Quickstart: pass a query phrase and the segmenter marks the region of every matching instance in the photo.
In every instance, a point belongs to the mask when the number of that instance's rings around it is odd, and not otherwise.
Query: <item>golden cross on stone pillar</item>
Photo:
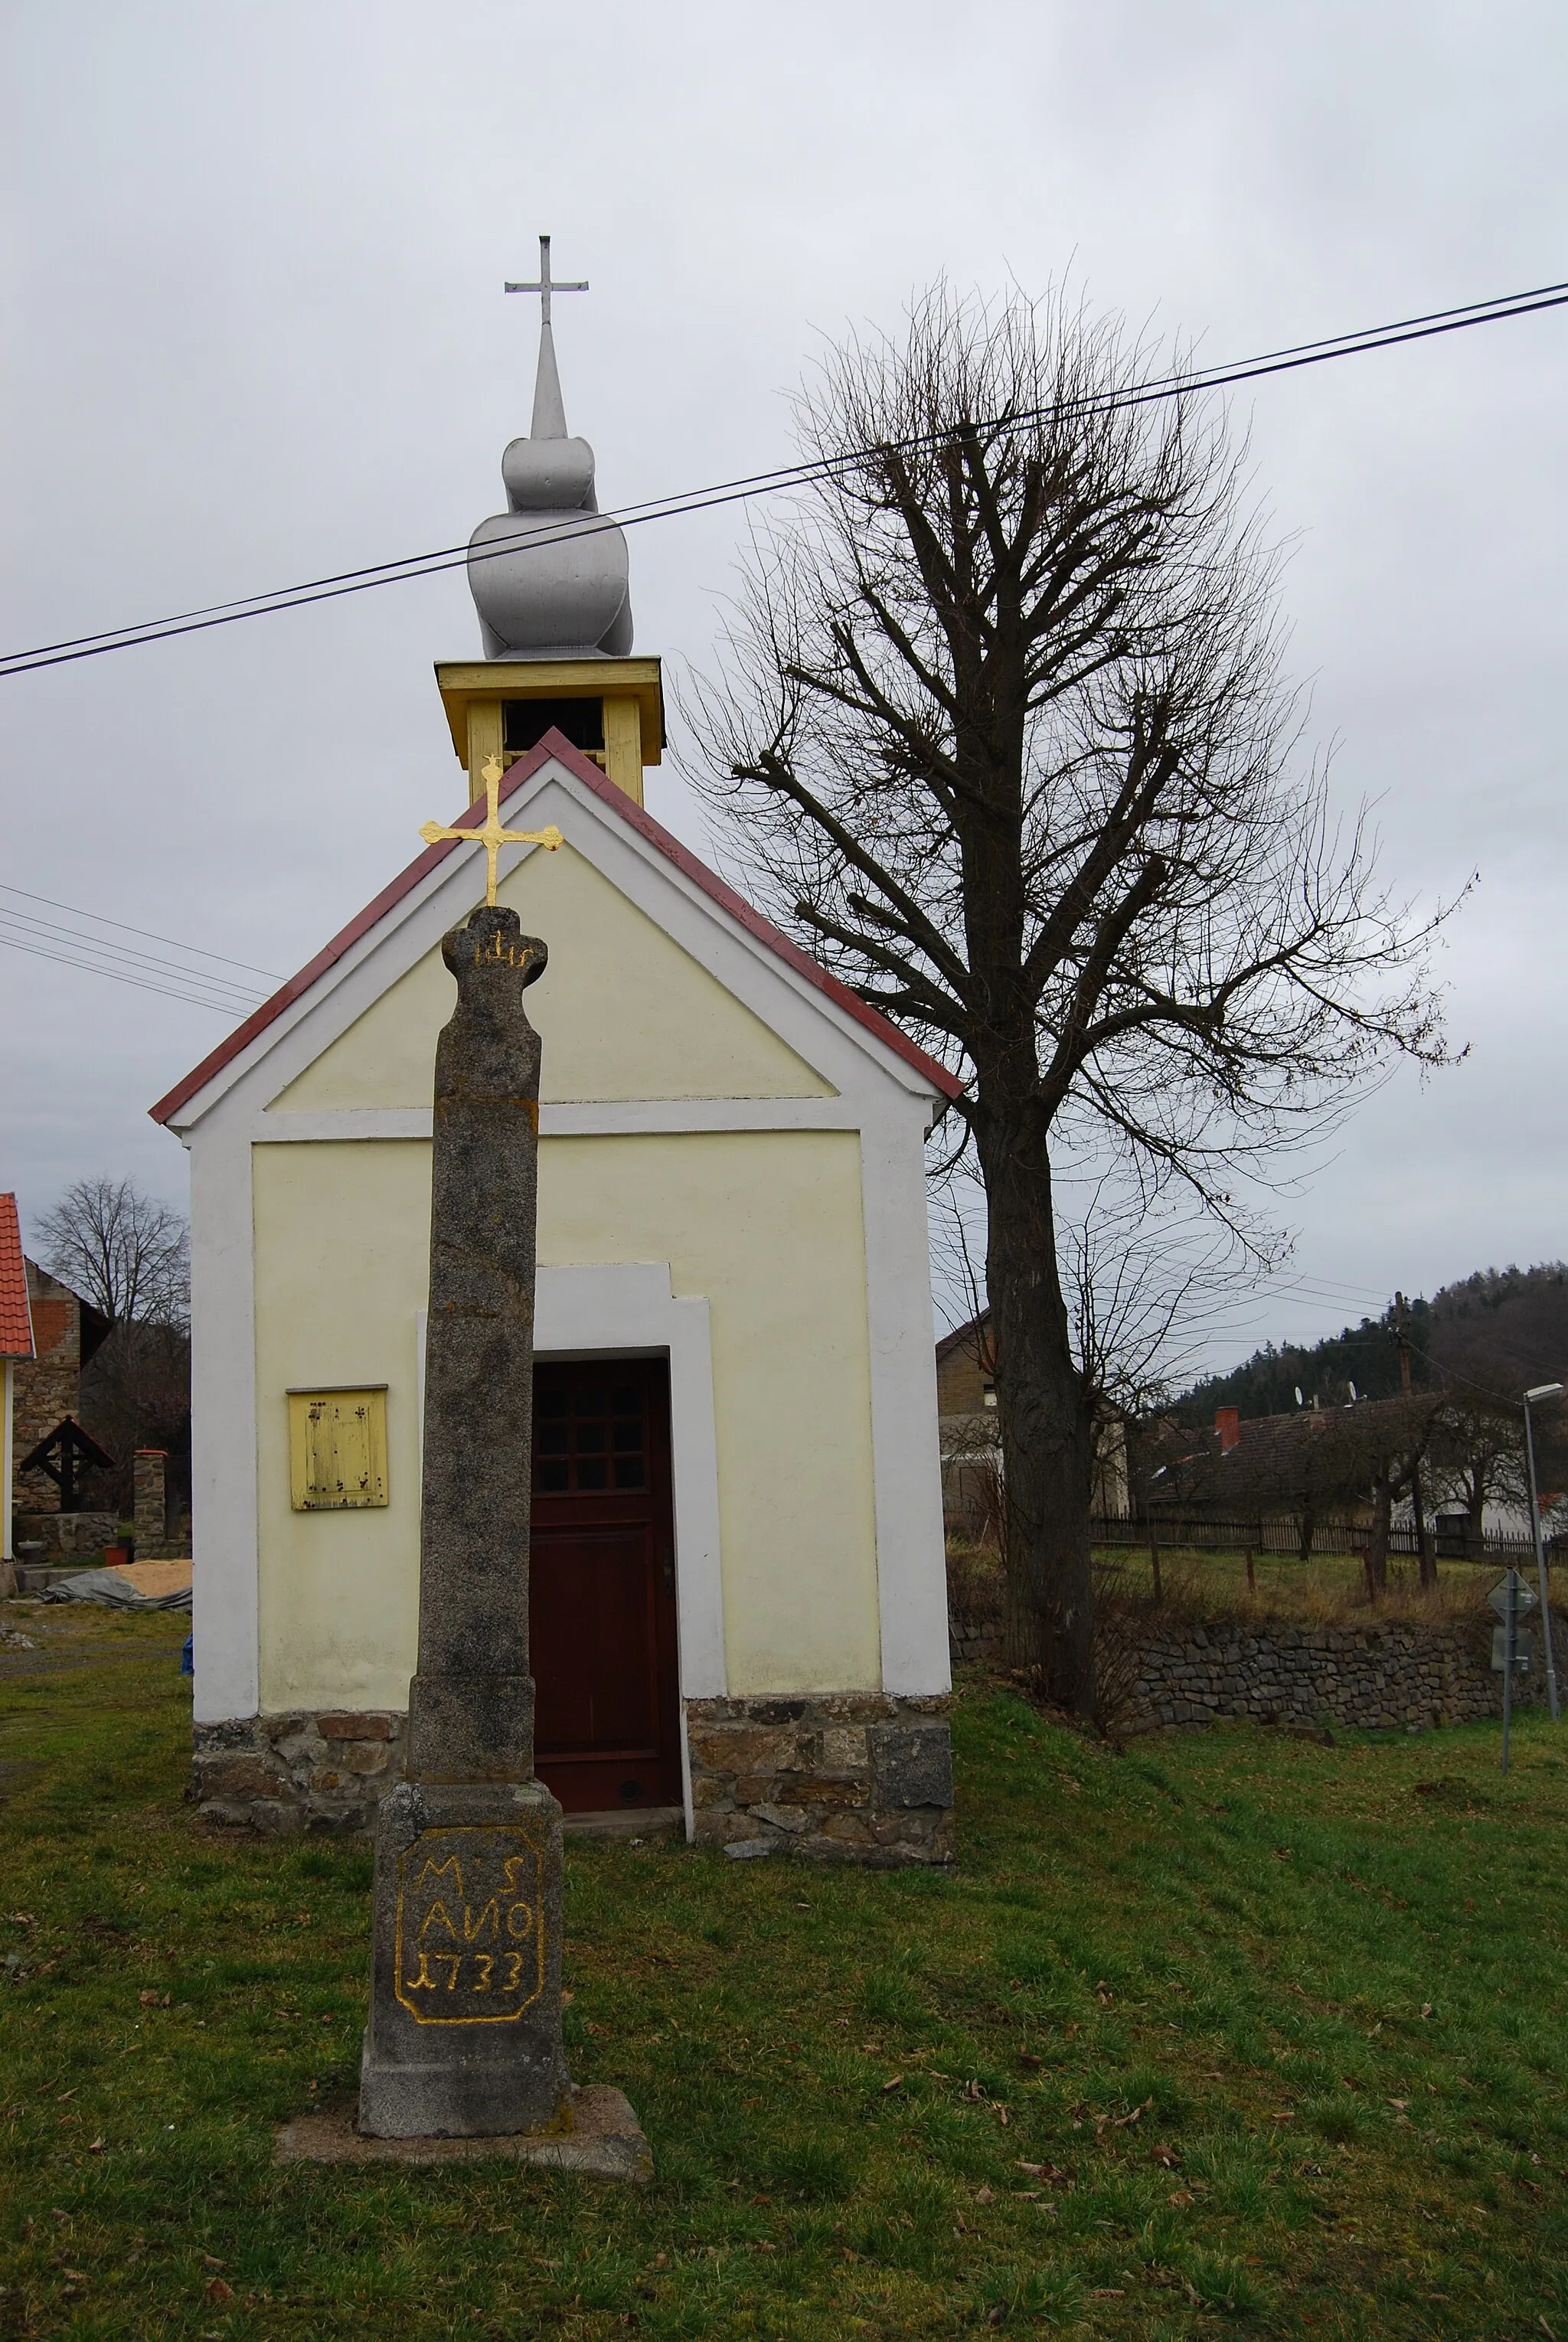
[[[504,767],[493,754],[484,763],[482,775],[486,793],[486,819],[479,828],[462,826],[443,826],[430,821],[422,826],[420,835],[430,844],[450,840],[478,842],[484,846],[486,857],[486,905],[496,904],[496,873],[500,847],[506,843],[528,843],[541,845],[553,853],[564,843],[562,832],[554,824],[538,832],[510,831],[501,826],[497,801]]]

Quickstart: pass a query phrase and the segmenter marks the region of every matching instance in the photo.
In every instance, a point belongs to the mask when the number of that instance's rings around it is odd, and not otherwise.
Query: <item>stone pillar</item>
[[[151,1558],[159,1556],[166,1541],[166,1452],[155,1449],[135,1450],[134,1460],[134,1508],[135,1549],[138,1558]]]
[[[426,1348],[418,1667],[410,1687],[406,1778],[382,1799],[377,1818],[372,2003],[363,2057],[358,2128],[380,2137],[495,2136],[571,2123],[572,2096],[560,2028],[562,1809],[533,1773],[534,1685],[528,1672],[528,1576],[540,1040],[524,1011],[523,991],[545,967],[545,946],[522,935],[515,912],[491,905],[444,936],[442,955],[458,986],[458,1004],[436,1046],[431,1270]]]

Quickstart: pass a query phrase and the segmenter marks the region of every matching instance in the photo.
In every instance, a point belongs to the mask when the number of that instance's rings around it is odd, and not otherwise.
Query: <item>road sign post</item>
[[[1503,1621],[1501,1635],[1494,1637],[1494,1654],[1500,1641],[1503,1688],[1503,1729],[1501,1769],[1505,1775],[1509,1769],[1513,1676],[1516,1668],[1528,1666],[1528,1656],[1520,1652],[1518,1627],[1519,1616],[1537,1606],[1538,1598],[1519,1572],[1511,1566],[1504,1578],[1488,1596],[1488,1604]]]
[[[1553,1644],[1547,1574],[1532,1420],[1532,1404],[1562,1395],[1563,1387],[1561,1384],[1537,1386],[1524,1393],[1523,1403],[1530,1509],[1543,1618],[1546,1680],[1550,1712],[1553,1723],[1559,1720],[1559,1695]]]

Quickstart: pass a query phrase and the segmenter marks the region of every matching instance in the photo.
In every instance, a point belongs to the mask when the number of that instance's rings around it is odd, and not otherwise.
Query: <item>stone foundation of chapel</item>
[[[780,1851],[819,1862],[879,1867],[951,1865],[954,1858],[952,1762],[946,1699],[867,1693],[693,1700],[685,1706],[695,1843],[754,1855]],[[406,1716],[399,1711],[295,1711],[195,1726],[192,1797],[204,1819],[283,1834],[308,1827],[368,1833],[382,1796],[403,1777]]]

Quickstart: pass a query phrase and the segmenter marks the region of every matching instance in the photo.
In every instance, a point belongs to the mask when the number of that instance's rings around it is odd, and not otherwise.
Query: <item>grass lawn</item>
[[[1051,1727],[1011,1693],[968,1687],[955,1705],[963,1867],[958,1875],[825,1873],[663,1847],[569,1846],[566,2036],[578,2078],[624,2084],[650,2134],[658,2176],[644,2190],[483,2165],[432,2172],[274,2166],[273,2127],[304,2107],[352,2104],[365,1994],[371,1855],[358,1843],[215,1836],[183,1804],[189,1695],[175,1671],[183,1619],[5,1609],[37,1648],[0,1652],[0,2333],[8,2337],[893,2337],[993,2331],[1122,2336],[1543,2337],[1568,2342],[1568,2079],[1563,1885],[1568,1735],[1528,1716],[1503,1784],[1494,1726],[1321,1746],[1238,1727],[1142,1742],[1122,1757]]]
[[[1215,1619],[1261,1617],[1297,1618],[1304,1621],[1375,1623],[1381,1619],[1437,1617],[1450,1622],[1477,1614],[1508,1566],[1501,1557],[1482,1563],[1440,1559],[1434,1594],[1420,1586],[1418,1561],[1408,1556],[1388,1556],[1388,1587],[1373,1605],[1366,1595],[1360,1554],[1317,1554],[1303,1564],[1294,1553],[1253,1552],[1253,1585],[1249,1588],[1243,1551],[1161,1546],[1161,1566],[1164,1597],[1174,1613]],[[1096,1565],[1112,1572],[1127,1593],[1147,1601],[1154,1595],[1150,1549],[1145,1546],[1096,1547]],[[1532,1585],[1535,1582],[1533,1564],[1521,1564]]]

